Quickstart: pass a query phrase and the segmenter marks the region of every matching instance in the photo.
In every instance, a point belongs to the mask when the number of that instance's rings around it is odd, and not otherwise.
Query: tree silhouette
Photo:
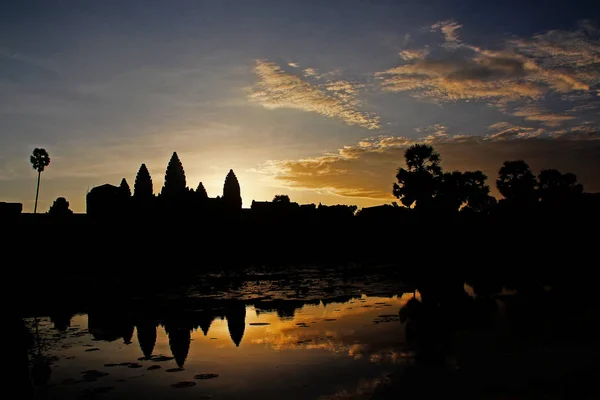
[[[467,199],[467,189],[465,176],[462,172],[456,171],[447,173],[443,173],[437,180],[438,184],[434,194],[434,203],[436,209],[448,212],[457,212]]]
[[[435,152],[432,146],[424,144],[417,144],[408,148],[405,152],[405,160],[409,171],[426,171],[434,175],[439,175],[442,171],[440,164],[441,161],[439,153]]]
[[[439,178],[442,172],[440,164],[440,155],[429,145],[417,144],[408,148],[405,152],[404,156],[407,169],[399,168],[396,177],[399,183],[394,183],[393,188],[393,195],[400,199],[403,205],[410,207],[414,205],[416,209],[422,209],[430,206],[431,200],[435,193]]]
[[[58,197],[54,202],[50,208],[48,212],[48,214],[55,216],[63,216],[72,215],[73,211],[69,209],[69,202],[63,197]]]
[[[125,197],[129,197],[131,196],[131,192],[130,187],[125,178],[123,178],[120,184],[119,189],[120,193]]]
[[[523,206],[532,204],[535,200],[536,178],[525,161],[520,160],[514,161],[505,161],[499,172],[499,176],[496,183],[498,189],[505,199],[513,204],[517,204]]]
[[[223,196],[222,198],[226,205],[234,209],[241,209],[242,205],[242,200],[240,192],[240,186],[236,176],[232,169],[230,170],[226,177],[223,189]]]
[[[570,173],[563,174],[559,171],[555,169],[541,170],[538,176],[538,191],[539,197],[543,204],[554,206],[564,206],[576,199],[583,193],[583,185],[577,182],[577,175]]]
[[[161,193],[164,196],[177,196],[187,191],[185,174],[183,166],[176,152],[173,152],[172,156],[168,164],[165,175],[165,181]]]
[[[38,173],[37,185],[35,202],[34,209],[34,215],[37,211],[37,207],[39,191],[41,174],[44,170],[50,163],[50,158],[46,150],[42,148],[35,148],[30,158],[32,166]]]
[[[272,201],[274,203],[290,204],[290,199],[288,195],[275,195]]]
[[[153,185],[151,177],[147,168],[145,164],[141,164],[135,179],[134,188],[134,192],[133,196],[137,198],[149,198],[153,196]]]
[[[202,182],[199,182],[198,186],[196,190],[196,193],[199,199],[203,200],[208,199],[208,195],[206,190]]]
[[[467,171],[463,173],[464,197],[465,202],[464,209],[472,211],[481,212],[487,211],[496,203],[496,199],[492,196],[489,195],[490,189],[486,182],[488,176],[481,171],[477,170],[478,171]]]

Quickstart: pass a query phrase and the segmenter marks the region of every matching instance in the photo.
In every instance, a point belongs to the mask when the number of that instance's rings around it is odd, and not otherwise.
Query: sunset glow
[[[298,203],[375,205],[394,201],[390,190],[405,147],[417,142],[432,143],[441,154],[445,171],[482,169],[493,183],[503,160],[524,158],[535,172],[547,167],[575,173],[588,192],[600,192],[600,33],[596,10],[590,6],[569,9],[567,4],[547,5],[551,13],[512,2],[493,6],[468,0],[459,7],[438,0],[429,5],[411,2],[233,1],[179,2],[176,7],[168,2],[150,2],[140,10],[127,2],[63,2],[59,5],[5,1],[0,7],[0,122],[0,200],[23,203],[23,212],[32,212],[36,175],[27,161],[33,147],[45,147],[53,159],[41,183],[39,207],[44,213],[59,195],[67,198],[74,212],[84,212],[87,189],[106,183],[117,185],[124,176],[131,186],[141,162],[148,166],[156,193],[160,192],[169,155],[177,150],[185,169],[188,187],[195,188],[201,180],[211,198],[222,194],[224,176],[232,168],[239,179],[244,208],[254,200],[269,200],[282,192]]]

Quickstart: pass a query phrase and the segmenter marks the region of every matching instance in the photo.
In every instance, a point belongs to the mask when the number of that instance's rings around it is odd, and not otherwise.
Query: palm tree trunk
[[[37,208],[38,198],[40,183],[41,171],[38,171],[38,176],[37,185],[35,202],[34,209],[34,214],[37,212]]]

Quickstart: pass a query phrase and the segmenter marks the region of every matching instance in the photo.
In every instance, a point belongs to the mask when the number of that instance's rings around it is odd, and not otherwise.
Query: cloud
[[[507,160],[525,159],[536,174],[541,169],[556,168],[564,172],[574,172],[585,186],[587,191],[600,191],[600,134],[597,126],[561,131],[551,137],[541,137],[536,129],[511,125],[507,123],[500,123],[490,126],[496,133],[486,136],[449,135],[435,126],[430,129],[440,135],[431,134],[417,140],[404,137],[386,136],[377,136],[361,140],[355,145],[343,147],[337,151],[316,157],[298,160],[277,160],[266,163],[262,168],[285,187],[326,192],[356,200],[360,198],[388,202],[395,200],[390,193],[397,169],[404,164],[404,152],[408,146],[420,142],[431,143],[441,155],[443,168],[448,171],[455,170],[481,170],[488,175],[488,183],[494,195],[498,196],[494,183],[502,163]]]
[[[600,83],[600,45],[598,39],[598,30],[585,23],[574,31],[553,31],[527,39],[514,39],[503,44],[500,49],[490,50],[459,41],[457,30],[463,26],[453,21],[442,21],[431,26],[432,30],[443,32],[445,40],[441,46],[447,50],[434,58],[430,57],[428,49],[410,50],[399,53],[405,62],[401,65],[375,74],[385,92],[406,92],[414,97],[438,102],[469,101],[482,101],[505,110],[509,102],[530,103],[542,100],[554,91],[567,100],[600,92],[594,87]],[[540,120],[547,123],[551,120]]]
[[[551,133],[551,137],[558,138],[576,140],[600,140],[600,127],[585,123],[580,125],[568,128],[555,131]]]
[[[380,79],[383,90],[391,92],[409,92],[413,97],[429,99],[441,102],[463,100],[486,101],[498,104],[525,99],[536,99],[543,95],[544,90],[529,82],[523,80],[519,78],[524,74],[524,66],[517,61],[505,58],[481,56],[460,60],[421,60],[374,74]]]
[[[445,38],[445,42],[444,47],[451,49],[457,48],[461,42],[458,37],[457,31],[464,26],[459,24],[452,20],[445,20],[432,25],[431,28],[432,31],[436,31],[438,30],[442,32]]]
[[[565,74],[588,86],[600,84],[600,30],[588,21],[583,21],[576,30],[572,31],[553,30],[546,33],[537,35],[530,39],[516,39],[509,42],[510,46],[516,51],[529,57],[537,62],[543,68],[553,71],[562,70]]]
[[[307,77],[319,77],[319,74],[317,69],[313,68],[307,68],[303,70],[304,75]]]
[[[299,68],[299,64],[294,62],[291,62],[287,64],[290,65],[288,66],[295,68]]]
[[[402,50],[399,54],[401,58],[408,61],[415,60],[424,59],[429,53],[429,49],[427,48],[423,48],[425,49],[412,49]]]
[[[535,121],[540,122],[544,125],[551,127],[556,127],[560,125],[565,121],[576,119],[573,115],[566,115],[554,113],[550,113],[546,111],[541,110],[535,106],[528,106],[519,109],[519,110],[513,113],[513,115],[523,117],[529,121]]]
[[[360,101],[356,98],[360,85],[354,85],[347,81],[329,82],[323,87],[313,85],[292,74],[286,72],[276,64],[268,61],[257,60],[254,70],[260,81],[251,89],[248,96],[250,100],[258,103],[268,109],[288,108],[312,112],[328,117],[335,118],[349,125],[355,125],[370,129],[376,129],[380,127],[379,117],[377,115],[359,110]]]
[[[513,125],[509,123],[505,122],[500,122],[490,125],[488,128],[496,132],[486,137],[490,140],[505,140],[514,139],[535,138],[545,133],[545,130],[541,128],[536,129],[536,128],[521,126]]]

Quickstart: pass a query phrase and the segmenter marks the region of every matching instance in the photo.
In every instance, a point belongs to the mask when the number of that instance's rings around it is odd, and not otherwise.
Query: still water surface
[[[413,295],[408,293],[401,296],[385,297],[360,297],[341,302],[304,304],[298,309],[266,309],[256,305],[243,305],[210,312],[199,311],[193,319],[174,316],[164,319],[89,314],[77,315],[63,321],[47,318],[38,319],[39,340],[46,358],[52,360],[50,378],[46,384],[36,389],[40,397],[68,399],[86,397],[109,399],[131,398],[230,399],[334,399],[356,398],[362,393],[367,393],[389,374],[411,362],[412,353],[404,338],[404,328],[398,317],[399,310]]]

